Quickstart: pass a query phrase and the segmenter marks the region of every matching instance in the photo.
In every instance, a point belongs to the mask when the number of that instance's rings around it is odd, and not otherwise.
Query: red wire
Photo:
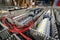
[[[29,27],[23,28],[22,30],[18,29],[16,25],[14,23],[13,26],[11,25],[13,24],[7,24],[12,27],[13,27],[14,28],[12,29],[8,29],[9,31],[13,33],[13,32],[16,33],[16,32],[20,34],[22,36],[27,40],[33,40],[22,33],[23,32],[24,32],[30,29],[28,28],[33,26],[32,25],[35,23],[32,21],[31,21],[28,23]],[[8,25],[5,23],[6,19],[5,17],[2,22],[5,24],[3,25]]]
[[[33,40],[22,33],[20,32],[19,31],[20,35],[21,35],[25,38],[27,39],[25,40]]]
[[[15,27],[12,31],[11,28],[9,31],[13,32],[17,32],[18,33],[27,40],[32,40],[32,39],[23,34],[20,30],[16,28],[16,26],[13,27]]]

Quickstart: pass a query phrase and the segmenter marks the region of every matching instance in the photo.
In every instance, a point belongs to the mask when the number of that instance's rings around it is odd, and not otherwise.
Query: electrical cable
[[[6,23],[6,18],[4,16],[2,22],[4,22],[2,23],[10,28],[8,30],[13,33],[18,33],[22,36],[27,40],[33,40],[22,33],[26,31],[30,29],[29,28],[33,26],[34,22],[32,21],[30,21],[27,25],[29,26],[22,29],[18,29],[16,25],[15,24],[11,24],[7,22]]]

